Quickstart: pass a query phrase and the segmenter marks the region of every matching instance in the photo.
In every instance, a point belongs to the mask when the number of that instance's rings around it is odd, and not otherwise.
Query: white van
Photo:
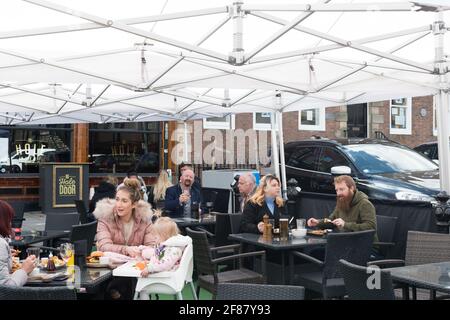
[[[10,166],[10,173],[17,173],[22,172],[24,163],[29,164],[34,163],[38,163],[43,155],[47,152],[52,151],[56,151],[56,149],[49,149],[41,148],[36,150],[32,149],[26,150],[29,152],[23,151],[19,152],[14,152],[11,156],[11,164],[9,158],[4,158],[0,159],[0,172],[5,173]]]

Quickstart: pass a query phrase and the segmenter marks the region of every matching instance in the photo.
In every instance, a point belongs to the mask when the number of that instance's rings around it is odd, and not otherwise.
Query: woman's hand
[[[27,257],[22,264],[22,268],[27,274],[31,273],[34,269],[35,267],[36,257],[35,255],[31,255]]]
[[[260,224],[259,222],[257,226],[259,231],[259,232],[263,233],[264,229],[264,222],[260,222]]]
[[[141,250],[136,246],[130,246],[126,248],[126,251],[127,255],[133,258],[135,258],[141,255]]]

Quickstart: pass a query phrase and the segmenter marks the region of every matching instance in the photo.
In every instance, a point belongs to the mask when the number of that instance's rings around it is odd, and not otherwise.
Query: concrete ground
[[[25,212],[24,215],[25,220],[22,225],[22,230],[28,230],[43,231],[45,226],[46,215],[44,214],[40,211],[33,211],[29,212]]]

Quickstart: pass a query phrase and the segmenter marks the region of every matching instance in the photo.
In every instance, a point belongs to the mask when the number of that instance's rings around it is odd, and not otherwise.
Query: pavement
[[[28,230],[43,231],[45,227],[45,225],[46,215],[44,214],[40,211],[32,211],[28,212],[25,212],[24,215],[25,220],[23,222],[22,226],[22,230]]]

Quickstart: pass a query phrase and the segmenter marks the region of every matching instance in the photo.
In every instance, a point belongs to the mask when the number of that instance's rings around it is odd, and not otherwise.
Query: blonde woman
[[[172,186],[172,184],[169,180],[169,178],[166,170],[163,169],[159,171],[158,177],[156,182],[152,187],[149,193],[148,200],[152,207],[160,209],[160,208],[164,208],[164,205],[159,205],[158,207],[158,203],[160,203],[165,200],[165,196],[166,192],[167,189]]]
[[[149,273],[153,273],[173,270],[177,268],[181,259],[185,247],[192,241],[190,237],[180,235],[179,230],[175,222],[170,217],[159,217],[153,225],[153,229],[158,239],[158,244],[154,247],[141,247],[142,251],[142,258],[148,261],[147,266],[142,272],[141,276],[146,277]]]
[[[286,215],[284,201],[280,195],[280,180],[276,177],[272,175],[267,175],[261,179],[260,184],[253,195],[245,205],[241,222],[241,232],[250,233],[256,233],[258,234],[263,232],[263,217],[266,213],[269,217],[269,219],[274,219],[275,227],[278,227],[280,216]]]

